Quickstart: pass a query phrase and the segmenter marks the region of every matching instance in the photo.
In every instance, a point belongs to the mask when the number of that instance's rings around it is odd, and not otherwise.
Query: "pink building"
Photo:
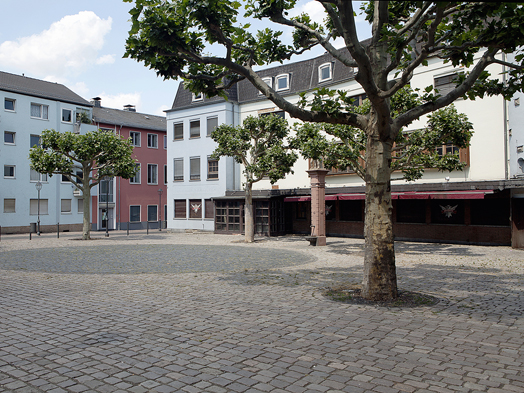
[[[134,148],[134,154],[139,170],[133,179],[112,178],[108,181],[101,182],[98,188],[98,195],[93,196],[92,224],[94,230],[118,229],[132,229],[159,228],[159,223],[166,220],[167,180],[167,172],[166,159],[167,155],[166,122],[165,117],[144,114],[136,112],[134,106],[128,105],[122,110],[106,108],[101,106],[100,98],[95,98],[93,111],[95,124],[98,128],[103,129],[116,133],[126,139],[130,138]]]

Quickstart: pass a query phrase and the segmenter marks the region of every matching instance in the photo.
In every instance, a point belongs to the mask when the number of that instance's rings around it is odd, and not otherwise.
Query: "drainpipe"
[[[118,230],[122,229],[121,228],[121,177],[118,177],[118,221]],[[120,125],[119,132],[118,130],[118,135],[121,136],[121,130],[123,126],[124,125]],[[116,130],[116,124],[115,126],[115,132]]]
[[[508,165],[509,161],[508,156],[508,123],[507,111],[508,109],[508,101],[505,99],[503,99],[503,109],[504,131],[504,152],[505,174],[505,180],[509,180]],[[505,86],[507,82],[506,79],[506,67],[503,63],[502,77],[503,75],[503,85]],[[506,54],[503,52],[502,57],[503,62],[507,61],[506,60]]]

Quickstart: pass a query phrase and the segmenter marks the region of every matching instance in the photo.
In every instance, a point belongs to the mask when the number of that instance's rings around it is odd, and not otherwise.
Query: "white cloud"
[[[139,111],[139,107],[141,103],[141,94],[136,92],[134,93],[125,93],[114,95],[108,95],[104,93],[98,95],[101,99],[101,105],[104,107],[116,109],[124,109],[124,105],[135,105],[138,112]]]
[[[82,11],[77,14],[66,16],[51,25],[49,29],[33,35],[21,38],[16,41],[6,41],[0,44],[0,66],[5,66],[11,68],[15,67],[38,77],[46,76],[50,79],[54,77],[66,75],[76,75],[93,63],[104,44],[104,37],[111,30],[112,18],[102,19],[91,11]]]
[[[113,64],[115,61],[114,55],[105,55],[96,59],[96,64],[98,65],[109,64]]]

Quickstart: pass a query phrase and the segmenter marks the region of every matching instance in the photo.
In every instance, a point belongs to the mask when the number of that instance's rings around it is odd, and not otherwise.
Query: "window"
[[[131,145],[135,147],[140,147],[141,145],[141,143],[140,132],[132,131],[130,133]]]
[[[4,101],[4,109],[10,111],[15,111],[15,104],[16,100],[15,99],[5,98]]]
[[[36,147],[40,147],[41,143],[40,140],[40,136],[38,135],[30,135],[30,148]]]
[[[193,102],[197,101],[201,101],[203,100],[203,96],[202,93],[197,93],[192,95],[192,100]]]
[[[82,184],[83,182],[83,171],[81,170],[76,170],[76,181],[78,184]]]
[[[269,112],[261,113],[260,116],[266,116],[273,115],[278,117],[282,117],[280,118],[285,119],[285,111],[275,111],[273,112]]]
[[[150,184],[158,184],[158,168],[157,164],[148,164],[148,179],[147,183]]]
[[[207,136],[211,136],[211,134],[218,126],[218,117],[210,117],[208,118],[207,119]]]
[[[141,165],[140,163],[136,163],[136,171],[135,175],[131,178],[129,180],[131,184],[140,184],[141,182]]]
[[[198,120],[192,120],[194,121],[190,121],[190,138],[196,138],[200,137],[200,121]]]
[[[158,148],[158,135],[156,134],[148,134],[148,148]]]
[[[202,218],[202,201],[199,199],[195,200],[189,200],[189,205],[190,209],[189,214],[189,218]]]
[[[48,113],[49,107],[46,105],[31,103],[31,117],[33,118],[44,119],[48,120]]]
[[[4,132],[4,143],[6,144],[10,144],[14,145],[15,143],[15,132],[5,131]]]
[[[71,199],[61,199],[61,213],[64,214],[70,214],[71,212]]]
[[[38,215],[38,199],[30,199],[30,215]],[[48,200],[46,199],[40,199],[40,215],[48,215]]]
[[[362,104],[367,97],[368,96],[364,93],[365,94],[356,95],[351,97],[349,97],[353,99],[352,105],[354,106],[358,106],[362,105]]]
[[[69,178],[66,175],[62,174],[61,177],[61,182],[65,183],[68,182],[69,182]]]
[[[100,127],[100,129],[99,127],[100,131],[108,133],[115,133],[115,130],[111,128],[106,128]]]
[[[129,221],[132,222],[140,222],[140,206],[138,205],[134,205],[136,206],[131,205],[130,208]]]
[[[15,178],[15,166],[13,165],[4,165],[4,178]]]
[[[16,212],[15,207],[15,199],[7,198],[5,199],[4,200],[4,205],[3,212],[6,213],[14,213]]]
[[[182,181],[184,180],[183,169],[183,158],[175,158],[174,161],[174,181]]]
[[[218,174],[219,176],[218,169],[218,160],[208,157],[208,173],[207,178],[210,179],[218,179]]]
[[[205,202],[205,218],[208,219],[214,219],[214,204],[212,200],[210,199],[206,199]]]
[[[304,201],[301,201],[297,202],[295,206],[296,206],[295,216],[297,220],[305,220],[307,217],[307,212],[309,207],[309,203]]]
[[[276,91],[286,90],[289,89],[289,74],[281,74],[283,75],[278,75],[276,78]]]
[[[183,138],[183,123],[175,123],[174,126],[174,140],[182,140]]]
[[[457,153],[459,153],[460,148],[451,143],[447,143],[440,146],[436,148],[438,156],[443,156],[448,154],[453,155]]]
[[[332,63],[327,63],[320,65],[318,69],[319,82],[322,82],[327,81],[332,79]]]
[[[340,218],[339,216],[340,221],[362,222],[364,217],[364,200],[339,200],[339,210]]]
[[[453,74],[439,77],[435,77],[434,80],[434,86],[435,90],[437,90],[439,94],[443,96],[447,94],[451,91],[456,87],[456,83],[458,76],[459,75],[455,73]]]
[[[399,223],[418,223],[422,224],[426,223],[426,200],[413,200],[399,199],[396,203],[396,221]]]
[[[268,86],[268,87],[272,88],[273,87],[272,78],[273,77],[266,77],[262,78],[262,81],[265,82]],[[263,95],[264,94],[260,91],[259,90],[259,95]]]
[[[79,213],[83,213],[84,210],[83,205],[83,199],[81,198],[79,199],[77,199],[77,212]]]
[[[167,184],[168,183],[167,170],[167,165],[164,165],[164,184]]]
[[[30,171],[30,181],[32,182],[36,182],[40,181],[43,182],[47,182],[48,177],[47,174],[41,174],[39,173],[35,170],[31,168]]]
[[[200,180],[200,157],[191,157],[190,160],[190,180]]]
[[[180,200],[174,200],[174,218],[186,218],[186,202],[185,198]]]
[[[158,210],[156,205],[148,205],[147,207],[148,217],[148,221],[156,221],[158,220],[157,211]]]
[[[72,121],[72,110],[68,109],[62,109],[62,122],[71,123]]]
[[[163,148],[166,149],[167,149],[167,135],[164,135],[163,138]]]

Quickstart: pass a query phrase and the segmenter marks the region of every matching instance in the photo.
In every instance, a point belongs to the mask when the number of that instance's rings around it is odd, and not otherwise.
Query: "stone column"
[[[325,176],[330,171],[323,169],[315,169],[306,171],[311,179],[311,215],[312,235],[317,237],[317,246],[326,246],[326,235],[325,212]]]

